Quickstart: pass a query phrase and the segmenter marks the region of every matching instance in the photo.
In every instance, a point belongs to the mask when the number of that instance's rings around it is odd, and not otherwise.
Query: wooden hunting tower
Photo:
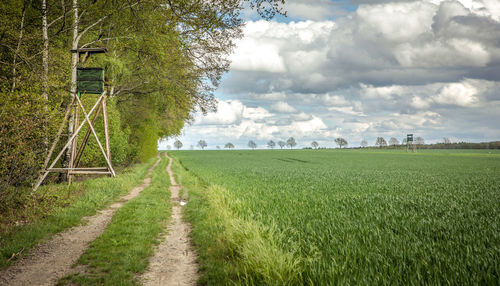
[[[413,150],[414,153],[416,151],[415,146],[413,143],[413,134],[407,134],[406,147],[406,151],[407,153],[411,146]]]
[[[56,136],[47,156],[40,176],[33,189],[34,192],[40,185],[50,172],[63,173],[67,174],[68,182],[71,183],[72,179],[75,174],[105,174],[115,177],[116,175],[111,163],[111,157],[107,114],[106,105],[106,91],[104,87],[104,68],[100,67],[84,67],[86,61],[89,56],[93,54],[104,53],[108,50],[104,48],[83,48],[76,50],[71,50],[72,53],[77,53],[79,65],[73,68],[73,72],[76,68],[76,89],[74,88],[72,92],[72,100],[66,112],[65,116]],[[78,166],[86,146],[91,133],[96,140],[99,148],[106,162],[106,167],[91,167],[79,168]],[[65,145],[50,165],[48,165],[70,115],[73,115],[73,131]],[[95,122],[101,110],[102,112],[104,126],[105,148],[102,145],[94,128]],[[96,94],[100,95],[95,103],[88,113],[87,113],[80,97],[85,94]],[[69,156],[66,166],[59,168],[53,168],[65,152],[68,152]],[[78,143],[78,135],[85,124],[88,124],[88,128],[79,145]],[[83,122],[79,124],[80,111],[84,118]],[[94,113],[92,119],[89,117]]]

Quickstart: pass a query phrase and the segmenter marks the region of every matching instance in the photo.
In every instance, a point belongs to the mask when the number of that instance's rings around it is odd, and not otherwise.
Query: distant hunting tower
[[[104,68],[98,67],[93,67],[89,68],[83,67],[88,57],[93,54],[104,53],[108,50],[104,48],[84,48],[70,51],[77,54],[81,66],[76,67],[77,79],[76,93],[73,94],[71,102],[66,112],[65,116],[47,156],[40,176],[33,189],[34,193],[50,172],[63,173],[67,173],[68,182],[71,183],[74,174],[105,174],[115,177],[116,175],[111,163],[111,159],[106,101],[106,92],[104,88]],[[91,133],[96,140],[99,148],[106,162],[106,167],[92,167],[78,168],[79,164]],[[50,160],[60,138],[70,114],[73,114],[73,133],[69,135],[69,139],[49,166]],[[94,128],[95,121],[101,110],[103,115],[105,148],[102,145]],[[80,98],[85,94],[99,94],[99,97],[87,114],[87,112]],[[70,154],[67,165],[60,168],[54,167],[67,149]],[[80,144],[78,144],[78,134],[87,123],[88,128]],[[79,123],[80,111],[84,117],[83,123]],[[80,62],[80,58],[83,53],[83,58]],[[92,119],[89,118],[94,113]]]
[[[406,151],[407,153],[410,147],[412,147],[413,152],[417,151],[415,149],[415,144],[413,144],[413,134],[407,134]]]

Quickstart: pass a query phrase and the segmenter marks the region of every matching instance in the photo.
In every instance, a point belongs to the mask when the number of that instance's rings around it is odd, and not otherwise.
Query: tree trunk
[[[12,83],[11,92],[15,92],[14,91],[16,87],[17,79],[17,57],[20,51],[21,46],[23,38],[24,30],[24,26],[26,11],[28,4],[26,1],[24,1],[21,20],[19,34],[17,45],[13,56],[12,77]],[[31,3],[31,0],[30,1],[29,3]]]
[[[74,13],[73,26],[73,31],[72,50],[78,50],[79,35],[78,31],[79,27],[78,2],[78,0],[73,0],[72,8]],[[71,61],[72,72],[71,81],[70,96],[73,97],[76,95],[76,90],[77,84],[76,80],[77,74],[77,67],[79,59],[78,51],[72,54],[72,63]],[[73,168],[73,147],[68,148],[66,153],[65,158],[64,166],[68,168]],[[68,136],[72,136],[74,131],[75,118],[75,114],[71,112],[68,122]],[[65,179],[70,179],[68,178],[62,178]],[[73,141],[76,142],[76,139]]]
[[[47,0],[42,0],[42,37],[43,41],[42,60],[42,65],[43,69],[42,74],[42,96],[45,102],[44,106],[45,114],[45,120],[44,124],[45,130],[45,136],[44,140],[45,150],[47,153],[49,143],[48,142],[48,112],[49,108],[48,89],[49,55],[49,39],[48,35],[47,14],[48,14],[47,7]]]

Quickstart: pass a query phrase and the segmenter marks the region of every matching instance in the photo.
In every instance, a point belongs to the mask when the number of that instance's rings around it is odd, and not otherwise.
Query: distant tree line
[[[425,149],[500,149],[500,141],[493,141],[491,142],[486,142],[476,143],[464,142],[446,143],[442,142],[440,143],[430,144],[423,146],[421,146]]]
[[[443,138],[443,142],[432,144],[425,144],[425,140],[421,137],[416,137],[414,141],[411,143],[420,149],[500,149],[500,141],[476,143],[460,142],[452,143],[450,139],[446,138]],[[407,140],[405,137],[400,143],[398,139],[392,136],[387,143],[385,137],[377,137],[373,145],[378,148],[404,148],[407,144]],[[285,141],[280,140],[277,144],[272,140],[269,140],[266,145],[268,149],[274,149],[278,145],[282,149],[286,147],[292,149],[298,144],[292,136]],[[347,140],[341,137],[337,137],[334,142],[340,149],[345,148],[348,146]],[[304,147],[304,149],[325,149],[325,147],[321,148],[316,140],[310,143],[311,147]],[[206,148],[208,146],[206,140],[199,140],[197,146],[202,149]],[[254,140],[249,140],[247,146],[252,149],[256,149],[258,145]],[[224,149],[235,149],[235,144],[229,142],[224,145]],[[360,143],[360,148],[368,148],[369,146],[367,141],[363,139]],[[178,139],[174,143],[174,147],[178,149],[182,148],[183,144]],[[216,149],[221,149],[220,146],[216,146]],[[172,148],[169,144],[168,149]],[[191,150],[194,148],[191,144]]]

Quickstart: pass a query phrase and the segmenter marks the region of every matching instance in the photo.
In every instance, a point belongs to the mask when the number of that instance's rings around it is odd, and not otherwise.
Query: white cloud
[[[403,87],[399,86],[394,86],[396,85],[391,86],[375,87],[371,85],[361,84],[360,84],[362,91],[363,97],[368,98],[375,99],[379,98],[384,99],[391,99],[395,96],[398,96],[402,94],[405,90]]]
[[[469,107],[476,104],[478,100],[476,96],[478,92],[477,88],[466,82],[461,83],[452,83],[447,85],[443,87],[441,91],[434,99],[437,103],[442,104],[456,105],[465,107]]]
[[[293,114],[291,118],[296,121],[305,121],[313,119],[311,118],[313,117],[309,114],[304,113],[306,112],[301,112],[297,114]]]
[[[283,100],[287,98],[286,93],[282,91],[283,92],[273,92],[261,94],[256,94],[252,93],[248,95],[250,98],[264,100]]]
[[[206,125],[223,124],[221,125],[233,124],[239,121],[243,115],[244,107],[241,101],[235,100],[227,100],[229,101],[219,100],[216,113],[209,113],[205,116],[199,114],[195,119],[195,123],[199,125]]]
[[[356,12],[360,20],[360,32],[370,34],[374,36],[381,36],[391,41],[398,42],[405,42],[413,39],[417,36],[427,32],[431,30],[432,18],[435,12],[435,5],[428,3],[417,1],[412,2],[392,3],[373,5],[361,5]]]
[[[279,101],[271,105],[271,110],[281,113],[293,113],[298,111],[293,107],[291,106],[287,103],[283,101]]]
[[[231,68],[235,70],[252,71],[279,72],[285,72],[285,66],[282,58],[279,53],[279,49],[275,46],[271,44],[260,43],[253,39],[246,37],[238,42],[236,51],[230,58],[232,63]]]
[[[237,100],[219,100],[217,108],[217,112],[212,112],[205,115],[198,113],[195,118],[195,125],[225,125],[238,124],[244,119],[256,120],[260,120],[273,116],[267,110],[261,107],[249,107],[244,105],[241,101]]]
[[[490,62],[490,53],[479,43],[464,39],[451,39],[446,42],[432,42],[426,43],[421,46],[406,44],[400,45],[395,51],[395,57],[402,66],[407,67],[452,67],[459,66],[482,67],[486,65]]]
[[[344,128],[347,128],[345,129],[350,130],[351,133],[358,134],[364,133],[366,131],[370,128],[372,124],[367,122],[348,122],[343,124]]]
[[[288,16],[292,18],[296,18],[314,20],[323,20],[345,13],[340,10],[334,1],[328,0],[287,0],[284,6]]]
[[[429,2],[433,3],[438,5],[446,2],[451,3],[458,2],[471,12],[478,15],[486,17],[490,17],[496,21],[500,21],[500,2],[496,0],[461,0],[457,1],[441,0],[429,0]]]
[[[411,131],[420,130],[423,128],[430,130],[435,129],[440,129],[441,120],[441,116],[438,112],[424,111],[420,111],[413,114],[406,114],[394,113],[388,116],[383,116],[378,119],[376,123],[372,124],[369,131],[375,134],[383,134],[387,135],[404,134]]]
[[[500,2],[497,0],[484,0],[482,1],[484,5],[484,6],[486,9],[480,11],[482,11],[486,10],[488,15],[493,19],[497,21],[500,21]]]
[[[291,124],[287,129],[288,129],[289,133],[294,134],[294,133],[298,135],[299,136],[304,137],[309,134],[312,133],[323,130],[323,129],[327,129],[328,127],[320,118],[316,116],[312,116],[311,120],[305,121],[296,121]]]
[[[335,111],[347,114],[361,116],[365,116],[362,112],[358,111],[355,110],[353,106],[349,106],[345,107],[329,107],[328,110],[331,111]]]
[[[292,15],[295,17],[312,19],[315,20],[319,20],[324,19],[328,17],[328,13],[329,11],[324,9],[324,7],[318,6],[312,6],[306,3],[291,3],[287,5],[286,4],[287,14]]]
[[[412,98],[412,100],[411,104],[414,108],[419,109],[427,109],[430,105],[430,103],[426,100],[420,97],[420,96],[416,96]]]
[[[245,119],[256,120],[260,120],[273,116],[273,114],[272,114],[265,109],[261,107],[245,107],[243,111],[243,116]]]
[[[233,70],[250,71],[259,71],[275,73],[285,73],[288,67],[294,70],[308,68],[313,69],[316,64],[326,60],[325,56],[326,54],[325,50],[304,49],[310,47],[320,38],[327,38],[334,24],[330,21],[320,22],[315,22],[309,21],[285,23],[271,22],[261,20],[254,22],[248,22],[244,29],[244,38],[236,42],[236,48],[234,53],[230,57],[232,63],[231,67]],[[289,41],[293,38],[293,42]],[[286,50],[290,50],[289,54]]]
[[[457,1],[446,1],[448,2],[438,3],[439,7],[433,18],[434,22],[432,26],[435,31],[439,32],[443,30],[450,25],[452,18],[458,16],[465,16],[469,14],[469,10],[461,3]]]
[[[321,96],[322,103],[328,106],[345,106],[350,105],[350,101],[346,100],[344,96],[324,94],[325,95]]]

